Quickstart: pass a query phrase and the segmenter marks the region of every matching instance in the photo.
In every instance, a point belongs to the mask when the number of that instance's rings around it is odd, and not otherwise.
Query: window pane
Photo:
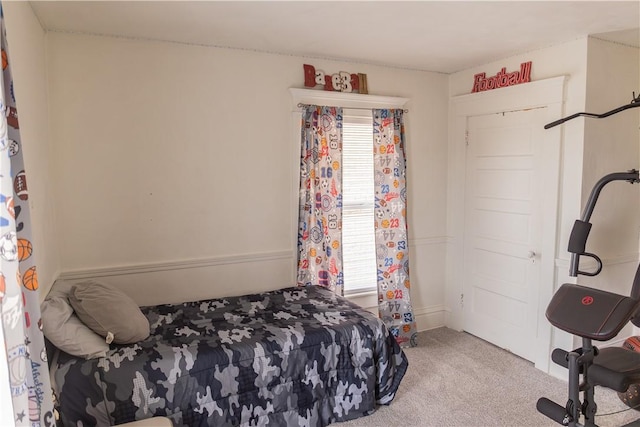
[[[342,157],[343,167],[342,171],[343,185],[343,218],[342,222],[344,285],[345,294],[375,289],[377,276],[376,271],[374,216],[374,177],[373,160],[372,121],[371,116],[365,117],[353,117],[345,116],[343,123],[343,150]]]

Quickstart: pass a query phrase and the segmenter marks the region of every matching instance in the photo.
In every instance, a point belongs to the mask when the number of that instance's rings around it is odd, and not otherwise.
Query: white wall
[[[639,69],[638,50],[594,39],[584,38],[548,48],[521,54],[450,75],[450,95],[454,96],[471,92],[474,74],[482,72],[492,75],[505,66],[508,70],[518,70],[521,62],[532,61],[532,81],[566,75],[564,116],[583,111],[604,112],[630,101],[632,90],[638,91]],[[632,112],[625,117],[612,117],[602,120],[578,118],[561,125],[562,144],[561,184],[559,194],[559,226],[557,236],[555,286],[577,280],[568,276],[569,256],[567,249],[568,239],[574,220],[579,218],[592,186],[605,173],[637,167],[639,141],[638,130],[638,114]],[[613,291],[628,293],[638,256],[638,189],[627,184],[615,183],[605,189],[593,218],[594,225],[588,249],[598,248],[610,273],[599,275],[597,281],[580,276],[580,283],[593,284]],[[554,330],[553,346],[568,348],[575,344],[571,336]],[[447,288],[447,303],[449,307],[458,301],[460,284],[449,281]],[[626,278],[627,282],[621,288],[612,285],[612,277]],[[456,253],[450,253],[450,258],[456,257]],[[564,376],[565,372],[555,373]]]
[[[601,113],[630,102],[633,91],[640,91],[639,49],[592,38],[584,38],[553,47],[523,54],[450,75],[450,94],[453,96],[471,92],[474,74],[482,72],[492,75],[503,67],[517,71],[521,62],[532,61],[532,80],[540,80],[561,75],[569,76],[565,91],[565,116],[584,111]],[[571,280],[561,272],[568,268],[569,255],[567,251],[568,239],[574,220],[579,218],[594,183],[607,173],[638,168],[640,132],[638,124],[639,117],[638,110],[631,110],[603,119],[577,118],[561,125],[563,136],[563,157],[560,199],[560,229],[558,233],[557,260],[559,267],[559,283]],[[640,185],[633,186],[622,183],[611,183],[604,189],[592,218],[593,226],[588,249],[592,249],[613,265],[625,261],[638,259],[638,231],[640,227],[638,190]]]
[[[587,53],[587,38],[576,40],[545,49],[535,50],[450,75],[450,95],[454,96],[471,92],[474,74],[485,72],[490,76],[495,74],[504,66],[509,71],[519,70],[521,62],[532,61],[531,81],[540,80],[564,75],[568,77],[565,89],[565,116],[576,112],[585,111],[585,90],[587,75],[586,61]],[[566,230],[571,228],[581,209],[582,168],[582,147],[584,136],[584,124],[582,119],[567,122],[562,126],[563,138],[563,155],[562,184],[560,196],[560,248],[565,247],[568,240]],[[558,257],[567,261],[568,255],[560,250]]]
[[[65,278],[101,277],[123,288],[142,305],[264,290],[293,284],[295,264],[297,146],[292,135],[290,87],[303,87],[302,63],[309,63],[330,73],[343,70],[367,73],[372,94],[408,97],[409,210],[414,308],[423,328],[442,325],[444,313],[455,299],[446,285],[445,249],[450,242],[446,228],[447,170],[447,97],[470,92],[474,73],[516,69],[522,61],[533,61],[532,80],[567,75],[565,114],[586,110],[587,50],[594,42],[583,39],[512,57],[448,76],[439,74],[357,64],[169,43],[53,33],[45,36],[26,3],[9,3],[5,6],[10,36],[15,40],[12,50],[23,133],[29,147],[26,153],[30,177],[36,243],[46,255],[39,265],[41,287],[47,289],[60,270]],[[568,233],[584,202],[583,169],[584,118],[563,124],[563,158],[557,283],[566,281]],[[62,236],[58,253],[56,231]]]
[[[584,111],[585,102],[587,38],[576,40],[552,47],[524,53],[450,75],[450,96],[471,93],[475,74],[482,72],[493,75],[506,66],[507,71],[518,70],[523,62],[532,61],[531,80],[536,81],[566,75],[564,116],[574,112]],[[563,283],[569,280],[568,271],[569,255],[566,251],[569,233],[575,219],[579,217],[582,204],[581,200],[584,123],[580,120],[573,120],[562,125],[562,158],[559,197],[558,228],[556,253],[552,254],[558,267],[556,271],[556,283]],[[448,307],[453,307],[457,304],[462,287],[461,283],[452,282],[452,269],[456,267],[453,261],[458,255],[453,251],[457,243],[452,241],[449,247],[449,270],[446,300]],[[449,224],[448,229],[449,235],[456,234]],[[542,305],[547,303],[541,300]]]
[[[450,95],[454,96],[471,92],[475,73],[486,72],[490,77],[505,67],[508,71],[518,70],[523,62],[532,61],[531,80],[535,81],[566,75],[564,116],[574,112],[584,111],[587,73],[587,39],[585,38],[548,48],[524,53],[450,75]],[[557,243],[554,254],[542,254],[554,258],[556,267],[555,271],[554,290],[557,285],[571,280],[568,275],[569,255],[566,251],[569,233],[575,219],[579,217],[581,206],[584,123],[580,120],[573,120],[561,126],[562,138],[560,176],[560,187],[558,193],[557,231],[556,235]],[[456,327],[462,327],[461,312],[456,306],[463,286],[453,279],[460,276],[453,273],[456,264],[453,260],[457,257],[456,248],[460,246],[453,238],[448,251],[448,268],[446,301],[451,310],[451,317],[447,319],[447,324]],[[570,335],[553,330],[549,324],[547,329],[538,329],[538,334],[551,336],[552,347],[572,348],[573,341]],[[567,375],[552,365],[537,359],[536,365],[545,371],[561,376]],[[543,354],[549,350],[544,340],[537,340],[537,354]],[[451,223],[447,229],[452,236],[460,233],[451,229]],[[554,218],[543,218],[544,223],[553,223]],[[549,301],[540,301],[541,306],[545,306]],[[464,168],[463,164],[456,169]],[[545,322],[543,317],[539,322]]]
[[[586,250],[594,253],[602,258],[604,266],[602,273],[594,278],[580,276],[579,283],[626,295],[630,292],[633,279],[638,263],[638,232],[640,228],[640,185],[613,181],[605,186],[599,198],[591,219],[593,225]],[[640,115],[637,109],[632,109],[601,119],[585,119],[584,160],[582,201],[584,206],[594,184],[606,174],[640,168],[638,161],[640,154]],[[640,49],[589,37],[588,44],[586,102],[585,112],[604,113],[631,101],[633,92],[640,91]],[[633,333],[632,325],[628,325],[614,341],[622,341]]]
[[[45,53],[45,34],[27,2],[5,2],[1,5],[4,11],[9,53],[14,79],[14,86],[18,111],[25,166],[28,179],[29,201],[32,223],[32,237],[37,265],[41,299],[45,296],[54,280],[60,272],[60,264],[55,212],[56,199],[53,191],[52,174],[52,161],[54,150],[49,132],[49,121]]]
[[[610,173],[640,168],[638,161],[640,150],[640,124],[637,110],[628,110],[603,119],[585,119],[585,146],[583,180],[584,184],[582,198],[585,204],[592,187],[602,176]],[[640,49],[600,40],[589,38],[586,112],[603,113],[630,102],[632,98],[632,92],[640,90],[638,83],[640,74]],[[600,197],[592,218],[593,227],[589,242],[600,256],[608,259],[632,256],[637,260],[640,201],[639,194],[640,185],[631,185],[620,182],[607,184]]]
[[[53,210],[54,198],[49,184],[51,151],[48,130],[48,119],[45,56],[45,34],[27,2],[3,2],[2,7],[5,21],[9,54],[14,80],[14,87],[18,111],[25,166],[28,177],[29,200],[32,222],[32,238],[37,264],[41,299],[46,294],[53,280],[59,273],[59,262]],[[10,383],[3,329],[0,325],[0,426],[15,426],[14,413],[12,407]]]
[[[47,34],[52,139],[56,147],[54,177],[59,231],[65,236],[61,244],[62,277],[74,279],[99,275],[133,295],[141,305],[265,290],[294,284],[297,222],[298,144],[294,139],[292,118],[293,104],[288,87],[303,87],[303,63],[309,63],[328,73],[343,71],[366,73],[371,94],[411,98],[407,106],[409,208],[413,309],[423,318],[422,327],[441,326],[444,306],[444,248],[445,242],[447,75],[339,62],[179,44],[66,34]]]

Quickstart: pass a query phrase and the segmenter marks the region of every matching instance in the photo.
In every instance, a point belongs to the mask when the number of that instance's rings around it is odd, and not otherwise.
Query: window
[[[344,293],[361,306],[377,309],[378,298],[377,291],[377,267],[374,220],[375,191],[373,153],[373,129],[372,108],[403,108],[408,98],[356,94],[306,89],[290,88],[294,104],[294,139],[296,143],[294,164],[299,164],[300,116],[298,110],[301,104],[338,106],[343,108],[342,192],[342,254],[344,281]],[[299,193],[294,191],[294,202],[297,207]],[[298,222],[294,221],[293,226],[297,236]],[[295,176],[295,188],[298,188],[299,176]],[[367,291],[374,291],[371,296]]]
[[[377,285],[374,218],[374,199],[373,128],[371,111],[361,110],[350,110],[344,109],[343,114],[342,186],[343,197],[342,238],[344,281],[344,293],[348,294],[376,290]]]

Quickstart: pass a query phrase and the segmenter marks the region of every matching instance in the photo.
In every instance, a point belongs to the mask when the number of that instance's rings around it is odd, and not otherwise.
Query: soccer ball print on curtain
[[[55,426],[51,389],[43,335],[40,329],[40,314],[37,276],[30,228],[27,181],[23,162],[18,120],[3,15],[0,24],[0,30],[3,76],[0,94],[0,111],[4,113],[0,119],[0,307],[2,315],[1,327],[7,354],[8,370],[12,401],[9,405],[16,426]],[[3,401],[3,411],[8,409]]]
[[[298,252],[298,267],[297,282],[298,286],[318,285],[329,288],[338,295],[343,295],[343,281],[341,246],[342,196],[341,181],[342,117],[342,109],[333,107],[305,106],[303,110],[301,137],[300,188],[299,203]]]
[[[405,138],[403,118],[403,109],[381,109],[373,111],[375,194],[375,233],[377,265],[377,281],[379,297],[379,314],[398,342],[401,346],[416,345],[416,326],[410,299],[409,254],[406,215],[406,179]]]

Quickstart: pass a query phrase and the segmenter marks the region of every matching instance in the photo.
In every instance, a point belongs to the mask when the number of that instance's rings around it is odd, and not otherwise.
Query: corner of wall
[[[26,172],[28,176],[29,190],[29,202],[34,250],[37,261],[40,298],[42,300],[52,285],[60,270],[60,264],[55,217],[55,201],[53,187],[53,150],[51,146],[45,41],[46,33],[36,15],[28,2],[7,2],[2,4],[4,14],[18,108],[20,113],[20,132]]]

